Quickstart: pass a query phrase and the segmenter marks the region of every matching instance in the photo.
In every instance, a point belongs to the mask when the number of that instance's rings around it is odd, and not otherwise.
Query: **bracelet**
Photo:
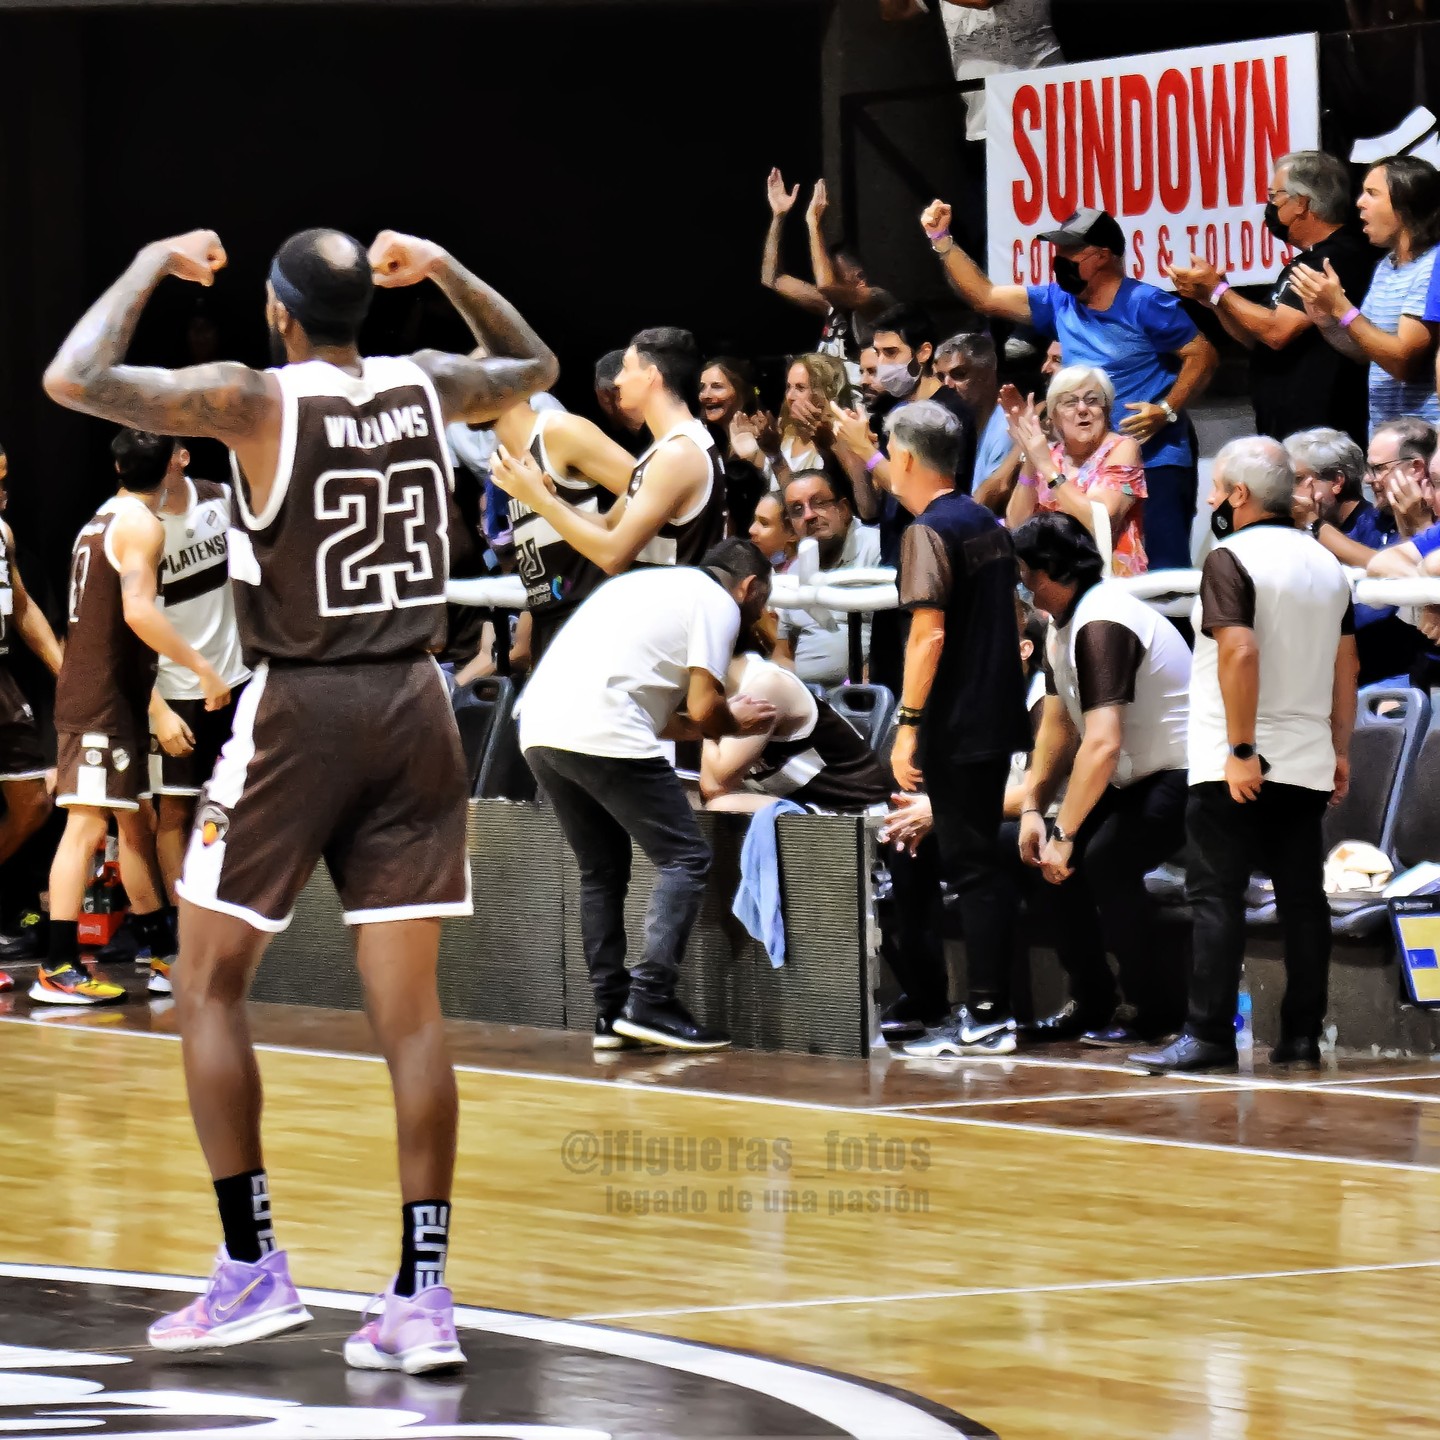
[[[1021,815],[1032,814],[1041,815],[1044,813],[1037,807],[1026,807],[1021,810]]]
[[[925,232],[932,246],[949,236],[951,233],[948,226],[932,232],[928,230]]]
[[[1352,305],[1343,315],[1339,317],[1338,323],[1340,327],[1348,329],[1361,314],[1360,308]]]
[[[932,243],[931,247],[933,252],[942,258],[950,253],[955,247],[955,241],[947,234],[940,239]],[[946,241],[944,248],[940,248],[941,243]]]
[[[1209,301],[1212,306],[1216,306],[1225,293],[1226,293],[1232,288],[1228,280],[1222,279],[1211,293]]]
[[[1028,488],[1037,488],[1037,481],[1036,477],[1023,473],[1018,478],[1018,484]]]
[[[875,471],[885,458],[883,453],[877,449],[873,455],[865,462],[865,469],[867,474],[871,474]]]

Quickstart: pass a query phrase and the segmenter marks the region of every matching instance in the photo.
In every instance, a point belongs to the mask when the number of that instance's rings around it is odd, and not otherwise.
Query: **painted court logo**
[[[841,1375],[751,1355],[604,1327],[489,1310],[457,1309],[456,1320],[470,1362],[462,1373],[433,1379],[346,1368],[338,1352],[371,1297],[305,1290],[301,1294],[314,1319],[309,1329],[239,1349],[181,1357],[152,1351],[143,1345],[144,1326],[157,1314],[177,1308],[204,1287],[200,1280],[36,1266],[0,1266],[0,1435],[25,1440],[81,1435],[126,1440],[168,1435],[203,1440],[253,1436],[273,1440],[437,1440],[441,1437],[508,1437],[512,1440],[636,1440],[642,1436],[862,1437],[866,1440],[941,1440],[958,1436],[995,1440],[994,1432],[918,1397]]]

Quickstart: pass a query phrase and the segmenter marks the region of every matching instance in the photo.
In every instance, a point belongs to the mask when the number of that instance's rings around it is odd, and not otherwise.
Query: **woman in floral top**
[[[1045,404],[1057,438],[1052,445],[1044,430],[1032,396],[1024,405],[1012,404],[1007,410],[1010,432],[1024,458],[1022,471],[1007,508],[1006,523],[1013,530],[1038,510],[1060,511],[1073,516],[1094,532],[1093,504],[1099,502],[1109,515],[1113,548],[1112,572],[1121,576],[1140,575],[1149,568],[1143,544],[1143,508],[1147,490],[1137,442],[1110,429],[1115,390],[1104,370],[1079,365],[1062,368],[1052,379]]]

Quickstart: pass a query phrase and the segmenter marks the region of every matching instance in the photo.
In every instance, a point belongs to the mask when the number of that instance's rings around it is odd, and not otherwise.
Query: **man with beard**
[[[227,260],[218,236],[205,230],[146,246],[68,337],[44,378],[48,395],[67,407],[166,435],[213,435],[232,449],[238,524],[230,535],[229,560],[244,651],[255,667],[224,754],[201,802],[180,882],[182,954],[175,987],[189,1100],[212,1178],[225,1239],[205,1294],[150,1327],[150,1344],[165,1351],[209,1350],[287,1331],[309,1320],[276,1242],[260,1139],[261,1087],[246,1015],[246,992],[272,934],[286,928],[299,893],[323,854],[352,927],[368,1013],[389,1068],[396,1108],[402,1207],[401,1261],[394,1281],[343,1350],[350,1366],[418,1373],[463,1364],[445,1277],[458,1103],[436,983],[441,917],[470,914],[465,763],[449,698],[431,655],[444,641],[451,475],[443,428],[450,422],[482,423],[556,379],[556,358],[510,304],[433,242],[384,231],[367,251],[348,234],[313,229],[287,239],[271,263],[264,312],[280,365],[265,372],[226,362],[173,371],[123,364],[145,304],[167,275],[209,286]],[[362,358],[357,339],[376,286],[413,286],[429,279],[441,289],[488,352],[485,359],[425,350],[411,357]]]
[[[1198,485],[1197,455],[1185,407],[1205,390],[1219,362],[1214,346],[1196,329],[1176,296],[1126,276],[1124,258],[1127,240],[1118,222],[1104,210],[1081,208],[1056,229],[1037,237],[1055,246],[1054,281],[1042,286],[996,285],[951,237],[951,205],[936,199],[925,211],[920,221],[953,289],[980,314],[1034,327],[1044,338],[1062,343],[1066,365],[1088,365],[1105,370],[1115,387],[1118,414],[1131,412],[1117,427],[1141,444],[1148,491],[1144,538],[1151,568],[1189,568]]]

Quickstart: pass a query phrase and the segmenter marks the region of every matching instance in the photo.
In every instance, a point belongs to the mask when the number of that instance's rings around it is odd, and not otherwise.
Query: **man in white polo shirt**
[[[1034,1023],[1030,1032],[1034,1039],[1056,1041],[1081,1037],[1091,1045],[1126,1047],[1175,1032],[1180,1016],[1166,1014],[1165,962],[1157,952],[1155,907],[1145,886],[1145,874],[1178,852],[1185,839],[1186,747],[1192,655],[1172,622],[1119,585],[1103,583],[1105,565],[1089,532],[1073,517],[1051,512],[1032,517],[1014,535],[1021,578],[1053,620],[1047,638],[1047,696],[1033,762],[1027,773],[1019,837],[1022,860],[1039,869],[1054,888],[1036,899],[1053,907],[1058,956],[1069,976],[1072,997],[1058,1013]],[[1068,787],[1047,838],[1045,815],[1067,777]],[[1121,995],[1107,961],[1107,951],[1117,958]]]
[[[1193,965],[1188,1018],[1183,1035],[1162,1050],[1131,1054],[1130,1064],[1153,1073],[1229,1068],[1236,1063],[1234,1020],[1245,942],[1244,893],[1254,864],[1269,872],[1280,913],[1287,983],[1281,1014],[1281,1039],[1270,1058],[1277,1063],[1316,1063],[1326,1006],[1332,932],[1323,883],[1323,817],[1328,803],[1344,796],[1349,782],[1348,750],[1355,717],[1358,662],[1350,586],[1339,561],[1292,522],[1294,471],[1284,447],[1270,438],[1251,437],[1232,441],[1216,457],[1210,505],[1234,529],[1207,556],[1193,623],[1197,635],[1191,694],[1188,892],[1193,915]]]
[[[725,681],[739,631],[760,619],[770,595],[771,563],[748,541],[735,537],[709,549],[699,567],[641,568],[609,581],[583,602],[540,660],[521,702],[520,745],[580,865],[580,927],[597,1010],[595,1049],[618,1049],[642,1041],[682,1050],[712,1050],[730,1044],[727,1036],[696,1021],[676,999],[675,988],[686,942],[698,914],[711,857],[684,790],[667,757],[664,739],[712,739],[767,730],[775,722],[775,705],[740,694],[726,703]],[[624,907],[630,879],[632,838],[659,872],[647,915],[644,958],[627,972]]]

